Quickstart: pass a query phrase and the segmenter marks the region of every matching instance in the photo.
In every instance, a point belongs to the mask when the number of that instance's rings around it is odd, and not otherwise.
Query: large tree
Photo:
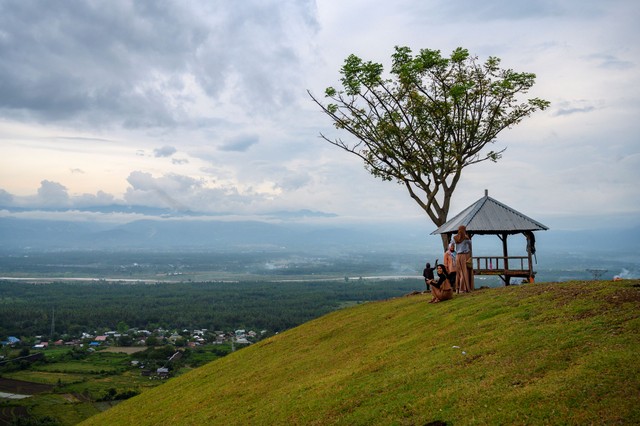
[[[385,76],[382,65],[351,55],[346,59],[340,71],[342,88],[328,87],[325,91],[325,103],[309,92],[311,97],[333,121],[336,128],[345,130],[356,138],[351,141],[330,138],[321,133],[325,140],[361,158],[367,170],[374,176],[387,181],[395,180],[406,187],[410,195],[427,214],[437,227],[446,222],[451,198],[465,167],[487,160],[495,162],[500,158],[503,151],[484,150],[486,145],[494,143],[499,132],[518,123],[537,110],[544,110],[550,102],[537,98],[518,101],[517,96],[528,92],[535,82],[535,74],[516,72],[500,68],[500,58],[490,57],[482,64],[464,48],[457,48],[447,59],[437,50],[422,49],[415,57],[409,47],[395,47],[390,74]]]

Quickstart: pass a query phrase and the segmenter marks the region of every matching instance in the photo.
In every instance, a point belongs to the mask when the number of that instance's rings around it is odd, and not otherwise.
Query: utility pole
[[[51,327],[50,338],[52,341],[54,337],[55,327],[55,308],[52,308],[52,318]]]

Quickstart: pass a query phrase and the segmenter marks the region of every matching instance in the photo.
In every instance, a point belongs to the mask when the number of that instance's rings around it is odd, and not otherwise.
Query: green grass
[[[0,407],[9,411],[12,406],[27,409],[34,422],[47,418],[54,418],[59,425],[75,425],[83,420],[109,408],[117,403],[113,401],[97,402],[114,390],[119,394],[130,391],[141,392],[159,385],[161,381],[153,381],[141,376],[139,369],[129,366],[130,357],[126,354],[98,351],[83,359],[75,360],[67,360],[65,355],[68,350],[57,353],[46,350],[47,359],[54,362],[33,365],[30,369],[4,373],[3,377],[22,381],[52,385],[56,386],[51,393],[43,393],[19,400],[0,400]]]
[[[31,415],[37,418],[42,418],[47,417],[54,418],[61,425],[72,425],[77,424],[88,417],[92,416],[102,411],[96,407],[97,403],[85,402],[71,402],[66,399],[64,395],[58,395],[52,394],[47,396],[47,399],[38,404],[31,407],[29,411]]]
[[[129,367],[129,355],[125,353],[106,352],[100,351],[92,354],[87,358],[80,360],[56,361],[60,356],[52,356],[53,363],[43,364],[34,366],[31,370],[34,372],[47,372],[52,375],[56,373],[70,376],[75,375],[85,375],[94,374],[106,375],[120,373],[126,371]],[[49,352],[47,356],[49,359]]]
[[[437,305],[427,304],[428,295],[402,297],[382,302],[367,303],[337,311],[215,361],[146,392],[86,421],[87,425],[225,424],[236,425],[309,424],[317,425],[424,424],[437,420],[455,424],[640,424],[640,367],[637,356],[640,345],[640,284],[634,281],[604,282],[545,283],[478,291]]]
[[[26,370],[21,370],[15,372],[7,373],[3,373],[2,377],[18,380],[43,384],[55,385],[59,383],[62,384],[76,383],[85,380],[87,376],[83,374],[79,374],[57,373],[44,371]]]
[[[76,374],[82,374],[113,373],[122,369],[122,367],[114,366],[106,364],[82,363],[75,361],[71,361],[67,362],[58,362],[53,364],[36,367],[39,371]]]

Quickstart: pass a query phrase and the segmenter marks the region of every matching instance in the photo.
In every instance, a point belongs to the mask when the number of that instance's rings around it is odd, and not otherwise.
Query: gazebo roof
[[[460,225],[466,226],[467,231],[474,234],[514,234],[526,231],[548,230],[548,227],[507,206],[488,196],[488,191],[485,189],[485,196],[468,207],[434,231],[430,234],[442,234],[455,233]]]

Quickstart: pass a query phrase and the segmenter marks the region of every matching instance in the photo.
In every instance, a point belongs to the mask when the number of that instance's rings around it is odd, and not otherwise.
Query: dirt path
[[[122,353],[131,354],[143,351],[147,349],[147,347],[143,346],[141,347],[109,347],[101,351],[103,352]]]

